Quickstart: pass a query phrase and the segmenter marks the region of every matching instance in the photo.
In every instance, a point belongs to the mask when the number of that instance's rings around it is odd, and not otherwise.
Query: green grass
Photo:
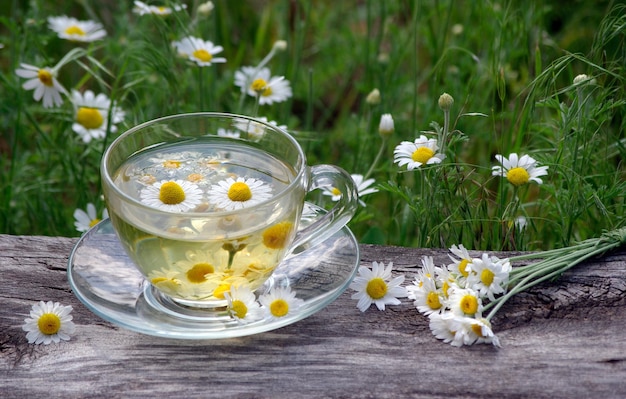
[[[447,247],[457,243],[473,249],[534,250],[561,247],[625,225],[625,154],[626,6],[610,1],[588,2],[450,1],[214,1],[216,7],[208,17],[195,13],[200,2],[188,1],[186,11],[164,17],[134,15],[130,2],[102,1],[51,2],[14,0],[0,11],[0,81],[3,89],[0,105],[0,233],[77,236],[72,213],[90,202],[103,209],[99,178],[99,160],[110,141],[126,128],[160,116],[191,111],[220,111],[262,116],[288,126],[306,151],[309,164],[335,163],[351,173],[366,174],[383,145],[381,158],[372,170],[379,192],[362,197],[366,204],[349,225],[361,242],[422,247]],[[77,46],[85,51],[62,67],[58,78],[66,88],[104,93],[125,111],[125,120],[104,139],[84,143],[72,129],[74,114],[70,100],[56,108],[44,108],[21,86],[25,80],[14,74],[20,63],[51,67]],[[286,102],[258,107],[252,97],[242,99],[232,80],[240,66],[259,64],[278,39],[288,41],[287,51],[277,53],[267,65],[274,75],[284,75],[291,83],[295,95]],[[437,102],[444,91],[453,97],[445,162],[409,172],[393,163],[393,149],[402,141],[412,141],[423,132],[444,129],[444,115]],[[496,153],[509,157],[509,153],[528,154],[550,169],[541,186],[533,183],[515,189],[506,179],[490,175]],[[108,37],[96,43],[78,44],[58,38],[47,26],[46,17],[62,15],[102,22]],[[170,43],[189,34],[223,46],[227,63],[200,69],[177,57]],[[382,113],[392,113],[396,132],[384,141],[377,132]],[[367,104],[366,97],[376,87],[381,93],[380,104]],[[572,80],[581,73],[594,80],[575,87]],[[526,229],[515,228],[518,216],[526,217]]]

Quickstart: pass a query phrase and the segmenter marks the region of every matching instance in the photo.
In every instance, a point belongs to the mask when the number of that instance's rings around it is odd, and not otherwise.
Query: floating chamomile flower
[[[371,178],[363,181],[363,175],[357,174],[352,174],[351,176],[354,182],[357,187],[358,196],[360,205],[365,207],[366,205],[364,201],[360,198],[366,195],[373,193],[378,192],[378,188],[371,187],[371,185],[375,183],[375,179]],[[331,196],[332,201],[338,201],[341,197],[342,194],[340,190],[334,187],[330,188],[324,188],[323,194],[327,196]]]
[[[291,236],[293,232],[293,223],[289,221],[285,221],[276,224],[265,229],[262,234],[263,240],[264,245],[268,248],[273,249],[284,249],[288,243]]]
[[[61,94],[68,94],[65,88],[58,82],[56,69],[47,67],[40,68],[29,64],[21,63],[19,68],[15,71],[16,75],[23,78],[28,79],[21,87],[26,90],[34,90],[33,97],[34,101],[39,101],[43,99],[43,108],[49,108],[55,106],[60,106],[64,103]]]
[[[228,302],[228,306],[229,312],[233,318],[242,323],[249,323],[260,319],[263,315],[262,309],[257,301],[254,293],[250,289],[250,288],[244,285],[239,287],[231,286],[229,291],[225,292],[224,295]]]
[[[161,6],[149,5],[141,1],[134,1],[134,5],[133,12],[141,16],[143,15],[150,14],[162,16],[168,15],[175,11],[180,11],[186,9],[186,4],[177,5],[173,5],[170,7],[165,6]]]
[[[404,141],[395,148],[394,153],[394,163],[398,163],[400,167],[406,165],[408,170],[416,169],[424,165],[436,164],[441,163],[445,156],[445,155],[435,152],[439,149],[437,140],[433,138],[429,140],[426,136],[422,135],[413,142]]]
[[[106,32],[101,24],[90,20],[84,21],[80,21],[72,17],[62,16],[50,17],[48,19],[49,28],[57,33],[60,38],[72,41],[81,42],[91,42],[102,39],[106,36]]]
[[[30,318],[26,318],[22,329],[27,332],[26,337],[29,343],[49,345],[52,342],[58,343],[62,340],[69,340],[71,334],[75,333],[75,325],[72,321],[72,317],[70,314],[73,309],[71,306],[63,306],[57,302],[54,303],[50,301],[46,302],[41,301],[37,304],[33,305],[30,314]]]
[[[358,269],[358,274],[350,285],[350,288],[358,292],[350,298],[358,300],[357,307],[363,312],[369,308],[374,303],[379,310],[384,310],[386,305],[396,305],[400,304],[399,297],[406,297],[407,293],[405,288],[400,286],[403,282],[405,277],[402,275],[392,278],[392,262],[385,268],[384,263],[372,262],[372,269],[361,265]]]
[[[492,167],[492,175],[505,177],[512,184],[517,187],[526,184],[530,181],[533,181],[539,184],[544,183],[540,177],[548,174],[548,166],[539,166],[536,160],[526,154],[520,157],[515,153],[510,154],[508,159],[498,153],[495,157],[500,164]]]
[[[267,316],[273,319],[280,319],[284,317],[292,315],[297,312],[304,302],[302,299],[296,298],[296,293],[288,287],[275,287],[268,293],[260,296],[259,300]]]
[[[214,45],[211,41],[205,41],[200,38],[189,36],[178,41],[174,41],[172,44],[176,49],[179,55],[188,59],[194,62],[200,67],[210,66],[214,63],[225,63],[226,59],[222,57],[215,57],[215,55],[223,51],[223,46]]]
[[[86,211],[81,209],[76,209],[73,214],[75,221],[74,225],[75,225],[77,231],[81,232],[85,232],[94,226],[102,220],[108,218],[108,213],[107,209],[104,209],[102,215],[102,219],[98,218],[97,214],[96,209],[93,203],[88,203],[87,206]]]
[[[82,138],[83,142],[88,143],[93,139],[103,139],[106,135],[107,127],[109,124],[110,132],[116,132],[117,128],[115,124],[122,122],[125,115],[124,111],[120,110],[106,95],[101,93],[96,95],[91,90],[87,90],[82,94],[76,90],[72,90],[72,102],[75,109],[74,123],[72,125],[72,129]],[[108,121],[109,110],[112,106],[110,125]]]
[[[236,180],[230,177],[225,180],[219,182],[210,188],[208,196],[208,200],[212,203],[219,209],[230,211],[252,206],[265,201],[271,198],[271,187],[260,180],[253,178],[248,178],[238,177]]]
[[[241,88],[241,91],[246,93],[254,97],[258,97],[260,105],[269,104],[285,101],[292,96],[292,90],[289,81],[281,76],[271,76],[271,71],[267,68],[260,68],[245,66],[235,72],[235,85]]]
[[[202,202],[202,192],[197,185],[187,181],[179,180],[164,180],[146,187],[141,190],[140,195],[141,201],[147,205],[164,211],[173,212],[185,212],[192,209]]]
[[[180,284],[179,294],[187,298],[205,298],[213,294],[220,284],[223,276],[221,272],[216,266],[220,261],[213,258],[213,253],[208,251],[189,251],[185,254],[185,258],[174,263],[176,273],[173,274],[173,279]]]

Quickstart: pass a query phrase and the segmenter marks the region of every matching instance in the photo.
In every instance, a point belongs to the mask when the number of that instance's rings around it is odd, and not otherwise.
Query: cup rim
[[[239,114],[218,112],[203,111],[199,112],[182,113],[167,115],[146,121],[132,127],[125,131],[112,141],[110,145],[105,149],[101,161],[101,173],[103,180],[106,184],[121,200],[150,211],[175,215],[184,215],[190,217],[207,217],[207,212],[175,212],[159,209],[149,206],[125,193],[114,183],[110,175],[107,165],[107,161],[110,157],[111,149],[128,136],[143,128],[170,120],[191,117],[222,117],[234,119],[244,119],[258,123],[276,131],[284,135],[295,147],[301,160],[301,165],[294,178],[287,186],[275,196],[254,205],[240,209],[233,210],[215,211],[210,213],[211,216],[226,216],[243,212],[249,212],[253,210],[264,206],[275,201],[293,190],[295,186],[300,184],[303,176],[308,167],[306,157],[300,145],[290,133],[286,130],[254,117]]]

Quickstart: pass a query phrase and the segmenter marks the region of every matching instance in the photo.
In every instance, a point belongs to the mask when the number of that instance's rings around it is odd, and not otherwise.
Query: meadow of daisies
[[[360,207],[350,226],[361,243],[448,248],[455,244],[479,250],[536,250],[563,247],[625,225],[625,155],[626,6],[609,1],[582,2],[448,1],[283,1],[68,1],[61,3],[33,0],[13,3],[0,19],[1,139],[0,144],[0,233],[78,236],[106,214],[100,188],[99,163],[105,147],[125,129],[150,119],[183,112],[214,111],[251,115],[288,129],[301,142],[310,164],[329,163],[339,165],[352,174],[360,192]],[[329,190],[310,199],[331,205],[342,193]]]

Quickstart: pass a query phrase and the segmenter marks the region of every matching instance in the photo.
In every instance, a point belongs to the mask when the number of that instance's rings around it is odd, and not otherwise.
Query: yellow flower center
[[[530,176],[526,169],[522,167],[516,167],[507,171],[506,177],[509,182],[515,186],[519,186],[528,183]]]
[[[198,284],[206,281],[206,275],[214,272],[214,268],[211,264],[204,262],[195,264],[192,268],[187,271],[186,276],[189,282]]]
[[[461,309],[465,314],[472,315],[476,313],[478,309],[478,302],[477,298],[473,295],[468,295],[463,296],[460,301],[460,307]]]
[[[434,151],[427,147],[419,147],[413,152],[412,156],[412,160],[424,164],[430,159],[434,156]]]
[[[96,129],[101,127],[104,121],[102,114],[99,110],[95,108],[85,107],[80,107],[77,112],[76,121],[87,129]]]
[[[181,162],[176,160],[167,160],[163,162],[163,167],[175,169],[180,167],[181,166]]]
[[[450,287],[448,281],[444,281],[441,288],[443,293],[446,298],[448,297],[448,291]]]
[[[248,310],[247,307],[244,302],[243,302],[239,300],[233,300],[231,306],[231,310],[235,315],[237,318],[241,319],[245,318],[246,315]]]
[[[275,299],[270,305],[270,311],[273,316],[277,317],[281,317],[286,316],[289,310],[289,304],[283,299]]]
[[[46,86],[51,87],[53,86],[53,78],[52,74],[48,71],[41,68],[38,72],[38,77],[42,84]]]
[[[387,284],[381,277],[377,277],[370,280],[367,285],[366,291],[369,296],[374,299],[378,299],[382,298],[386,295],[387,291]]]
[[[229,199],[232,201],[243,202],[250,200],[252,197],[252,193],[249,186],[245,183],[241,182],[234,182],[230,187],[227,194]]]
[[[491,270],[487,269],[483,269],[480,276],[482,283],[486,286],[490,286],[493,282],[495,275]]]
[[[269,96],[273,93],[270,86],[268,86],[268,82],[261,78],[257,78],[252,82],[251,86],[252,90],[261,95],[265,96]]]
[[[263,232],[263,242],[265,246],[271,249],[280,249],[284,248],[291,233],[293,227],[293,223],[286,221],[287,222],[282,222],[268,228]]]
[[[52,313],[45,313],[39,317],[38,322],[38,327],[41,333],[48,335],[56,334],[60,330],[61,326],[61,319],[56,314]]]
[[[430,291],[427,296],[426,301],[427,304],[431,309],[435,310],[441,308],[441,303],[439,299],[439,295],[435,292],[434,291]]]
[[[208,50],[202,49],[198,49],[193,52],[192,55],[196,58],[203,62],[210,62],[212,59],[212,54],[207,51]]]
[[[472,331],[479,337],[484,338],[483,334],[482,333],[482,326],[478,324],[472,324],[471,327]]]
[[[96,219],[91,220],[89,224],[89,226],[90,228],[94,226],[102,220],[98,218],[94,218]]]
[[[65,33],[69,35],[74,35],[85,36],[85,32],[79,27],[75,25],[69,26],[71,27],[66,28]]]
[[[338,196],[342,194],[340,190],[338,188],[334,187],[331,189],[331,193],[335,196]]]
[[[180,185],[175,182],[171,181],[162,184],[160,189],[159,198],[162,203],[169,205],[173,205],[178,204],[184,201],[186,197],[184,191]]]
[[[201,174],[197,173],[192,173],[187,176],[187,180],[191,182],[199,182],[203,177]]]
[[[459,264],[458,266],[458,270],[461,275],[465,277],[467,277],[469,273],[466,270],[467,265],[470,263],[467,259],[462,259]]]
[[[230,289],[230,284],[220,284],[213,292],[213,296],[217,297],[215,298],[223,299],[225,298],[224,293],[229,291]]]

